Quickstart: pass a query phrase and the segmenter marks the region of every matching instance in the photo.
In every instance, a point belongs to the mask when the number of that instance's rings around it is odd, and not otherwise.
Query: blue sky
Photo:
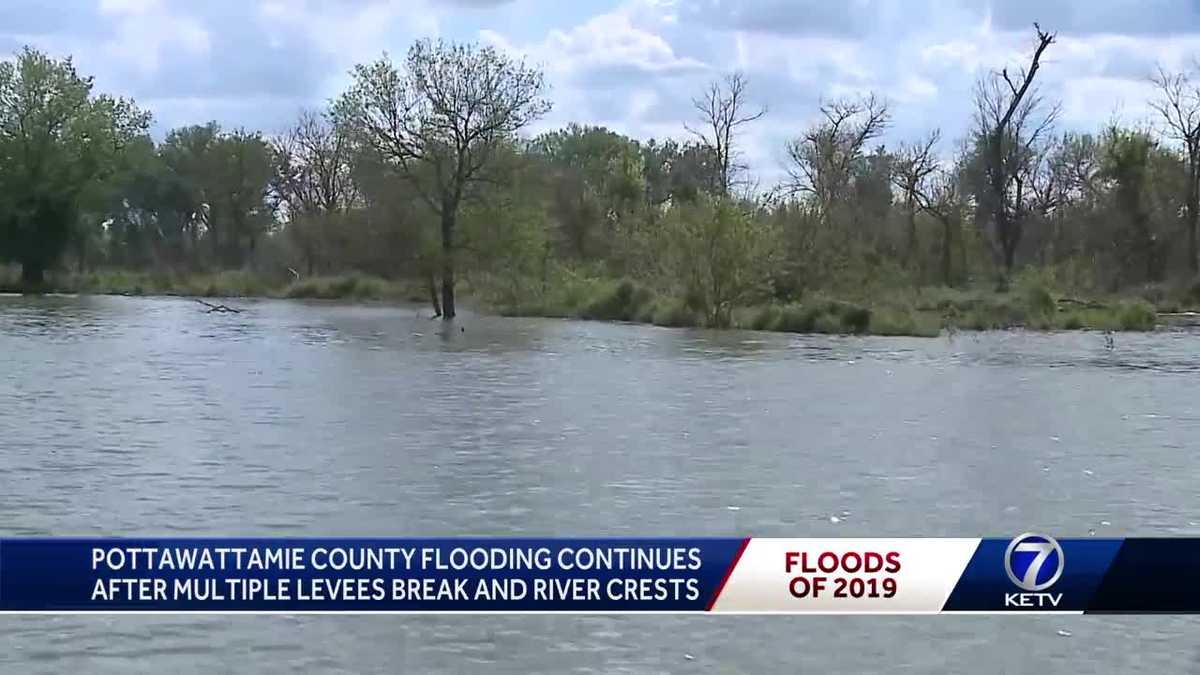
[[[736,68],[748,74],[751,97],[771,110],[744,138],[746,160],[763,183],[780,177],[784,142],[811,124],[821,99],[874,91],[891,101],[895,121],[885,140],[893,144],[941,127],[947,153],[970,125],[972,85],[982,73],[1025,62],[1033,40],[1033,21],[1058,32],[1060,41],[1048,51],[1042,78],[1044,95],[1063,104],[1062,129],[1094,129],[1114,118],[1133,123],[1150,121],[1145,101],[1153,94],[1146,80],[1158,64],[1173,69],[1187,67],[1200,52],[1200,0],[210,0],[201,3],[182,0],[4,0],[0,7],[0,54],[31,44],[57,55],[73,54],[81,71],[95,76],[99,89],[133,97],[155,115],[156,131],[206,120],[278,133],[302,107],[319,106],[346,86],[349,67],[387,51],[400,57],[415,37],[434,36],[488,43],[545,67],[556,106],[538,129],[578,121],[601,124],[640,137],[684,137],[683,122],[691,120],[690,98],[715,76]]]

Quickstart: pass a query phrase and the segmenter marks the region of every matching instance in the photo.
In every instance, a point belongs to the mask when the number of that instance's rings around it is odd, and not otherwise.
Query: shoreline
[[[1160,317],[1180,314],[1186,308],[1175,302],[1159,307],[1142,298],[1127,296],[1098,300],[1058,297],[1041,286],[1033,285],[1018,291],[1001,292],[938,287],[903,290],[859,301],[815,291],[802,301],[759,304],[729,308],[722,324],[715,324],[677,298],[660,295],[636,282],[611,280],[594,283],[586,290],[568,289],[557,298],[538,304],[499,304],[494,310],[501,315],[627,322],[672,327],[739,329],[806,334],[900,336],[934,338],[946,332],[1024,329],[1045,332],[1082,330],[1124,332],[1151,332],[1161,325]]]
[[[1164,303],[1159,307],[1137,296],[1119,296],[1100,300],[1057,297],[1039,285],[1011,292],[934,287],[908,290],[861,303],[815,292],[800,302],[761,304],[731,308],[719,325],[678,299],[629,280],[591,280],[585,289],[563,286],[555,296],[544,294],[540,302],[508,303],[486,300],[487,293],[475,287],[461,295],[477,312],[499,316],[607,321],[681,328],[739,329],[801,334],[900,336],[932,338],[948,332],[1022,329],[1043,332],[1086,330],[1095,331],[1149,332],[1176,319],[1195,315],[1188,304]],[[0,284],[0,293],[27,295],[104,295],[139,297],[283,299],[399,303],[428,306],[428,291],[412,280],[388,280],[360,273],[310,277],[281,284],[247,272],[225,272],[203,275],[179,276],[115,272],[52,278],[40,291],[30,291],[13,282]]]

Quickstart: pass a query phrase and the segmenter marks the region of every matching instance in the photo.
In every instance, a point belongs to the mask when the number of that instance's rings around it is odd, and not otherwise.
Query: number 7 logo
[[[1057,541],[1051,537],[1031,533],[1027,533],[1013,539],[1006,550],[1004,564],[1010,580],[1019,587],[1027,591],[1040,591],[1051,587],[1061,576],[1064,566],[1063,550]],[[1043,571],[1047,564],[1053,565],[1053,572],[1043,583],[1038,583],[1038,578],[1044,578]],[[1036,554],[1030,560],[1028,553]]]

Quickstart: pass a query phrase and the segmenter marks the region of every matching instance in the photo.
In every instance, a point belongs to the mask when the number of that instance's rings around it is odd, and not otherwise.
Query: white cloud
[[[685,136],[682,124],[694,116],[690,101],[712,77],[736,67],[749,76],[751,101],[768,105],[771,113],[744,136],[746,157],[767,183],[776,174],[782,143],[813,120],[820,99],[874,90],[892,101],[895,123],[886,140],[890,145],[941,126],[948,148],[969,128],[974,81],[989,71],[1026,65],[1032,43],[1034,17],[1060,36],[1047,53],[1038,80],[1045,97],[1063,102],[1063,127],[1095,130],[1116,112],[1125,120],[1143,119],[1150,91],[1145,78],[1159,64],[1174,70],[1189,65],[1200,50],[1200,7],[1191,0],[896,0],[829,2],[821,0],[619,0],[615,7],[603,0],[545,3],[535,0],[190,0],[6,0],[0,4],[0,43],[12,49],[27,41],[56,55],[74,54],[80,71],[96,75],[100,89],[136,97],[155,112],[161,127],[215,119],[228,126],[246,125],[272,131],[303,105],[318,105],[346,86],[350,67],[386,51],[401,59],[414,38],[432,36],[482,41],[545,67],[556,109],[538,128],[575,121],[605,125],[639,137]]]
[[[566,30],[552,29],[541,44],[523,46],[523,51],[543,62],[550,71],[570,75],[579,75],[590,70],[611,67],[628,67],[647,73],[672,73],[703,67],[702,63],[695,59],[678,56],[670,44],[660,35],[635,25],[626,11],[618,11],[596,16],[579,25]],[[508,49],[515,50],[514,45],[505,45]],[[491,37],[494,41],[499,37],[493,33]]]
[[[111,36],[99,43],[98,50],[104,58],[115,65],[144,77],[152,75],[158,71],[165,52],[182,52],[193,55],[205,54],[211,47],[209,31],[194,18],[173,11],[158,0],[101,0],[100,13],[111,16],[114,24]]]

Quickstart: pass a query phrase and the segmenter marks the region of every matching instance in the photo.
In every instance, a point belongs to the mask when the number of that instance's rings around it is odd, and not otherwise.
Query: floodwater
[[[0,298],[0,535],[241,535],[384,536],[509,535],[1008,536],[1033,529],[1063,536],[1200,535],[1200,333],[1121,334],[1110,351],[1100,334],[1003,332],[935,339],[813,337],[747,332],[716,332],[553,320],[462,316],[451,330],[414,308],[238,300],[242,313],[212,313],[186,299],[97,297]],[[1172,672],[1200,670],[1200,621],[1178,617],[696,617],[104,616],[20,617],[0,617],[0,670],[8,672],[561,672],[649,673],[854,672]]]

